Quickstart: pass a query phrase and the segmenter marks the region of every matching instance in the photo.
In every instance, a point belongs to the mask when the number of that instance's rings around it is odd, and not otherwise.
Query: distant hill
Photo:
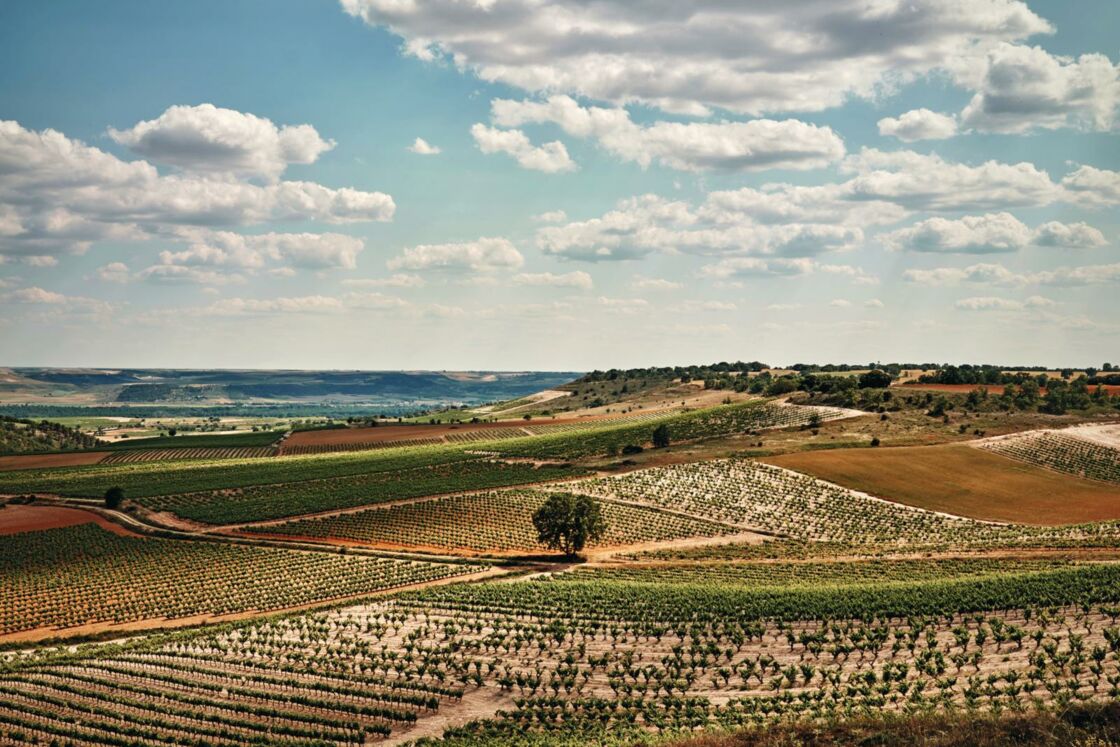
[[[366,405],[397,410],[410,407],[424,408],[466,405],[513,399],[565,384],[581,376],[580,372],[362,371],[110,369],[9,368],[0,388],[3,404],[68,405],[175,405],[208,406],[298,404]]]

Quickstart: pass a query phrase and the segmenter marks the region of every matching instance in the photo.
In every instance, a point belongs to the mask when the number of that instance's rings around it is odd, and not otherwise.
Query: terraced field
[[[541,552],[546,549],[539,543],[531,519],[532,513],[543,504],[548,494],[538,491],[513,490],[456,496],[416,502],[335,516],[248,528],[252,532],[303,537],[343,539],[372,545],[435,548],[452,552],[462,550],[477,552]],[[604,502],[603,511],[608,530],[600,545],[613,546],[691,537],[709,537],[735,533],[736,529],[724,524],[681,516],[652,509]]]
[[[1092,565],[1053,571],[949,581],[787,590],[624,582],[579,578],[446,587],[329,611],[220,628],[216,631],[24,661],[0,675],[0,734],[9,742],[69,739],[85,744],[162,743],[203,738],[213,744],[269,743],[351,745],[382,735],[403,738],[426,734],[425,721],[442,716],[448,745],[533,744],[544,737],[621,745],[644,733],[682,734],[702,726],[757,726],[795,718],[831,719],[866,710],[902,711],[943,708],[1012,711],[1117,697],[1120,680],[1119,568]]]
[[[992,545],[1063,545],[1080,542],[1120,541],[1120,522],[1104,522],[1048,527],[981,522],[883,500],[783,468],[744,459],[726,459],[649,469],[566,484],[563,489],[604,498],[667,508],[712,521],[801,540],[866,545],[965,547]]]
[[[283,608],[430,581],[478,571],[480,567],[286,550],[206,542],[161,540],[113,534],[91,524],[0,537],[0,636],[40,628],[60,628],[141,621],[153,618],[185,618]]]
[[[256,521],[348,508],[424,496],[566,479],[586,473],[578,468],[513,464],[476,458],[443,464],[360,475],[167,496],[157,496],[139,499],[143,505],[157,511],[168,511],[185,518],[212,524],[223,524]]]
[[[987,440],[978,444],[981,448],[1028,463],[1089,479],[1120,484],[1120,450],[1079,436],[1076,428],[1065,431],[1031,431],[1011,436]]]
[[[243,459],[262,458],[274,456],[277,452],[276,448],[271,446],[258,446],[256,447],[192,447],[157,449],[119,449],[109,454],[100,460],[99,464],[118,464],[195,459]]]

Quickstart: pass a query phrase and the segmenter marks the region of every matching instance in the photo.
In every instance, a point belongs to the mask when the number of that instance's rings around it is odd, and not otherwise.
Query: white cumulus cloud
[[[323,139],[313,126],[307,124],[278,126],[266,118],[205,103],[197,106],[172,106],[154,120],[142,121],[125,130],[109,129],[110,138],[152,162],[171,165],[187,171],[252,176],[275,179],[291,164],[310,164],[335,145],[334,141]]]
[[[938,113],[925,108],[918,108],[904,113],[896,118],[889,117],[878,120],[878,130],[881,135],[895,137],[904,142],[935,139],[945,139],[957,134],[957,122],[954,116]]]

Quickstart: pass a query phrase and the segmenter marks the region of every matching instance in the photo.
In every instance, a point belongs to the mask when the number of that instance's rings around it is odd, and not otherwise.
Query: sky
[[[1110,0],[761,0],[751,3],[600,0],[196,0],[192,2],[8,0],[0,5],[0,366],[570,370],[758,359],[775,365],[802,362],[932,361],[1083,366],[1120,360],[1120,4]]]

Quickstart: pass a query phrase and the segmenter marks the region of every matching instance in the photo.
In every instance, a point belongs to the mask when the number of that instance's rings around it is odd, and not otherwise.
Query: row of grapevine
[[[154,645],[144,643],[10,665],[0,677],[0,738],[7,742],[69,740],[82,744],[243,743],[350,745],[388,734],[402,737],[448,704],[500,701],[497,716],[450,729],[450,744],[517,744],[533,735],[557,735],[599,744],[628,744],[645,732],[686,733],[698,727],[762,725],[792,718],[829,720],[861,712],[944,708],[1003,711],[1120,697],[1120,568],[1091,565],[1052,571],[955,581],[777,590],[564,580],[449,586],[334,610],[231,626]]]
[[[306,537],[347,539],[370,544],[409,547],[428,547],[454,551],[461,549],[483,552],[542,551],[531,521],[532,513],[543,504],[548,495],[539,491],[511,490],[453,496],[323,518],[313,518],[257,528],[258,532]],[[734,529],[726,525],[628,505],[604,502],[603,510],[608,530],[601,544],[611,546],[697,536],[716,536],[732,533]]]
[[[909,545],[950,544],[959,547],[987,544],[1037,544],[1120,539],[1120,525],[1115,522],[1049,527],[992,524],[942,514],[883,500],[783,468],[744,459],[726,459],[649,469],[566,484],[564,489],[596,496],[670,508],[698,517],[803,540],[865,544],[896,544]]]
[[[218,448],[213,447],[150,449],[122,449],[111,453],[99,461],[99,464],[116,464],[194,459],[243,459],[272,457],[278,452],[275,447],[265,446],[263,447],[240,447]]]
[[[213,491],[141,498],[140,502],[153,510],[169,511],[186,518],[212,524],[223,524],[266,520],[418,497],[565,479],[584,473],[577,468],[504,463],[481,458],[387,472]]]
[[[985,440],[977,445],[990,451],[1015,459],[1080,477],[1120,484],[1120,450],[1075,436],[1076,430],[1068,431],[1033,431]]]
[[[153,539],[112,534],[92,524],[1,537],[3,552],[0,556],[0,635],[44,627],[63,628],[99,623],[122,623],[155,618],[175,618],[284,608],[334,598],[394,588],[480,570],[477,566],[402,561],[368,556],[343,556],[332,553],[295,551],[219,543]]]
[[[382,450],[294,457],[279,459],[231,459],[154,463],[150,462],[65,468],[0,472],[0,494],[53,493],[69,496],[102,496],[108,486],[119,485],[129,497],[169,495],[356,475],[391,472],[476,459],[462,447],[441,445],[416,448],[387,448]]]

